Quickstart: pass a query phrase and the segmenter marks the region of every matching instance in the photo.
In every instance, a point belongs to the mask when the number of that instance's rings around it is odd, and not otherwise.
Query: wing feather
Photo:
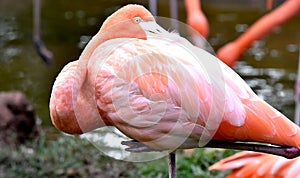
[[[279,156],[262,153],[257,153],[248,151],[244,151],[235,154],[220,161],[209,167],[209,170],[233,170],[227,177],[258,177],[265,178],[274,177],[291,178],[295,178],[300,176],[300,172],[299,168],[300,158],[288,159]]]

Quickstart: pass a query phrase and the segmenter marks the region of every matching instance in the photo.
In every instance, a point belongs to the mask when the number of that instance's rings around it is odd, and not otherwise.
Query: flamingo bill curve
[[[64,132],[71,134],[81,134],[105,126],[114,126],[127,136],[144,144],[154,149],[167,150],[175,150],[183,144],[187,147],[197,142],[199,147],[206,145],[209,140],[246,141],[261,142],[300,148],[300,136],[299,127],[271,106],[259,98],[241,78],[230,68],[214,56],[203,50],[194,46],[178,34],[168,32],[158,25],[151,14],[144,7],[137,5],[127,5],[112,14],[103,24],[100,30],[87,45],[78,60],[71,62],[64,67],[54,83],[50,100],[50,116],[55,127]]]

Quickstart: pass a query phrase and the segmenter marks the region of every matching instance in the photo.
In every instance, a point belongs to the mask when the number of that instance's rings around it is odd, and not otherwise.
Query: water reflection
[[[7,17],[5,18],[0,18],[0,44],[0,62],[8,64],[13,62],[12,58],[21,54],[22,51],[20,47],[18,47],[13,43],[16,42],[18,41],[16,40],[20,40],[21,34],[21,32],[17,29],[19,28],[15,17]]]
[[[295,92],[294,87],[290,87],[286,85],[290,85],[293,86],[296,80],[297,74],[296,72],[289,72],[283,69],[271,68],[255,68],[251,66],[245,62],[238,62],[236,66],[235,65],[235,70],[244,78],[247,83],[255,92],[258,96],[279,110],[287,115],[293,116],[294,112]]]

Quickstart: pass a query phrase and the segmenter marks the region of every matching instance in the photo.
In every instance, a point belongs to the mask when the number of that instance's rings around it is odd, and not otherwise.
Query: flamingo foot
[[[154,151],[159,152],[164,150],[160,150],[151,148],[144,144],[135,140],[130,140],[128,141],[122,141],[121,144],[129,147],[124,150],[131,152],[156,152]]]

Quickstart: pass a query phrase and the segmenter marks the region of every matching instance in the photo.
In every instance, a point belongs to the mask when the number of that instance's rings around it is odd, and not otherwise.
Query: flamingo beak
[[[154,21],[141,21],[139,24],[142,29],[143,29],[147,36],[147,38],[150,37],[157,36],[168,35],[169,33]]]

